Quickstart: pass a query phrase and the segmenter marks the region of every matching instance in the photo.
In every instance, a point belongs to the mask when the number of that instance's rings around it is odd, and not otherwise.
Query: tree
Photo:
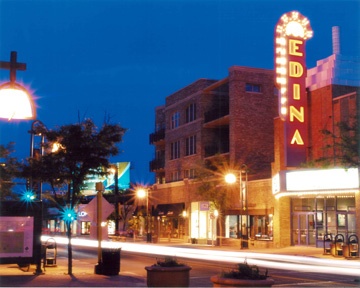
[[[119,150],[117,144],[122,141],[122,138],[126,130],[117,124],[112,124],[104,123],[100,130],[97,128],[91,119],[87,119],[82,122],[58,127],[56,129],[43,131],[46,140],[44,144],[45,155],[39,158],[35,158],[29,159],[28,164],[22,167],[23,177],[31,177],[36,180],[49,183],[54,187],[56,185],[68,184],[67,202],[67,206],[63,208],[64,219],[66,220],[67,232],[69,240],[68,249],[69,266],[68,273],[72,274],[71,226],[72,219],[71,215],[75,204],[80,196],[81,185],[89,174],[96,175],[104,175],[108,174],[108,169],[110,165],[109,158],[118,154]]]
[[[327,151],[331,151],[331,153],[324,153],[330,156],[317,158],[316,162],[326,165],[330,165],[331,162],[335,165],[340,165],[345,168],[356,167],[360,167],[360,141],[359,124],[356,117],[352,117],[347,121],[342,121],[337,123],[333,132],[325,129],[320,131],[326,137],[324,138],[329,138],[333,141],[326,141],[331,144],[325,145],[324,150]]]
[[[4,200],[8,197],[13,197],[12,192],[12,187],[15,185],[13,180],[16,176],[17,168],[17,163],[16,158],[10,156],[14,151],[14,144],[15,143],[11,142],[5,146],[0,144],[0,160],[1,158],[0,165],[0,200]]]
[[[233,197],[229,197],[229,193],[235,194],[239,194],[239,186],[226,184],[224,179],[226,174],[230,172],[241,171],[241,166],[230,164],[227,158],[221,155],[217,155],[197,165],[195,182],[199,184],[197,191],[198,195],[203,199],[210,201],[211,205],[210,210],[217,210],[219,213],[219,219],[220,234],[222,234],[222,216],[225,210],[233,207],[234,203]]]

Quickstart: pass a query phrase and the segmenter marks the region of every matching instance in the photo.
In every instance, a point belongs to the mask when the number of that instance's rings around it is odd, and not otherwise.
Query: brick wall
[[[269,177],[271,169],[270,164],[274,159],[274,131],[273,120],[277,115],[277,97],[274,93],[274,75],[272,70],[259,69],[234,66],[229,69],[229,84],[230,128],[230,161],[234,163],[245,163],[251,169],[257,173],[264,172],[269,173],[261,176]],[[246,83],[257,84],[261,85],[261,93],[256,93],[246,92]]]

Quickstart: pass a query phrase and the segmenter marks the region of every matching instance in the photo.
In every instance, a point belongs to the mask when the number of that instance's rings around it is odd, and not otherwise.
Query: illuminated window
[[[171,144],[171,153],[170,158],[171,160],[175,159],[180,158],[180,141],[176,141],[172,143]]]
[[[261,85],[258,84],[246,83],[246,92],[250,92],[261,93]]]
[[[186,139],[186,149],[185,153],[187,157],[188,156],[191,155],[196,154],[196,135],[192,135],[194,136],[191,136],[187,138]]]
[[[190,104],[186,109],[186,123],[192,122],[192,121],[196,120],[196,104],[194,103]]]
[[[180,121],[180,113],[178,112],[176,112],[172,114],[171,119],[171,129],[175,129],[175,128],[179,127]]]

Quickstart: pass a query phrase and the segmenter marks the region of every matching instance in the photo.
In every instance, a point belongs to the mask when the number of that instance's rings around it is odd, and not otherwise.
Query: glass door
[[[292,245],[315,245],[316,233],[314,219],[314,214],[312,213],[294,213],[292,219]]]

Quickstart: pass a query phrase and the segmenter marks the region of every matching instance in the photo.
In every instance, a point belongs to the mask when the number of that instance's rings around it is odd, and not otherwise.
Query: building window
[[[172,160],[175,159],[180,158],[180,141],[176,141],[172,143],[171,144],[171,155],[170,159]]]
[[[192,122],[192,121],[196,120],[196,104],[194,103],[190,104],[186,109],[186,123]]]
[[[188,169],[184,171],[184,178],[192,179],[195,178],[195,169]]]
[[[171,174],[171,181],[177,181],[181,180],[180,173],[179,171],[173,171]]]
[[[261,85],[258,84],[246,83],[246,92],[252,92],[261,93]]]
[[[186,156],[187,156],[191,155],[196,154],[196,135],[192,135],[194,136],[191,136],[187,138],[186,139],[186,153],[185,151]]]
[[[180,113],[178,112],[176,112],[172,114],[171,119],[171,129],[175,129],[175,128],[179,127],[180,121]]]
[[[165,129],[165,123],[157,123],[156,126],[156,132],[159,131],[160,131],[164,129]]]

